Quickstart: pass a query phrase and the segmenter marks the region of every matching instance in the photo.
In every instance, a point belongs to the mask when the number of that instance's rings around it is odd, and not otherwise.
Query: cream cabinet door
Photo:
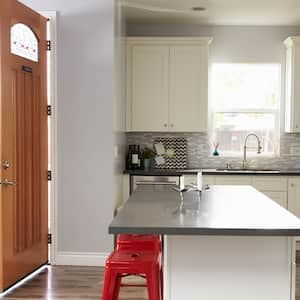
[[[252,184],[255,188],[263,193],[274,201],[281,205],[283,207],[287,209],[288,204],[287,185],[287,177],[283,176],[252,176]]]
[[[300,104],[299,100],[300,94],[300,87],[299,83],[300,77],[300,37],[290,37],[284,41],[287,49],[286,60],[286,102],[285,125],[285,131],[289,132],[300,133]]]
[[[195,45],[193,46],[185,45],[184,45],[170,47],[170,109],[170,119],[169,121],[170,131],[175,131],[202,132],[207,130],[208,100],[208,46],[201,46]]]
[[[244,176],[225,175],[217,175],[215,179],[216,184],[219,185],[251,185],[251,176],[244,175]]]
[[[300,218],[300,177],[289,177],[288,180],[288,210]]]
[[[214,185],[216,180],[215,181],[215,176],[213,175],[204,175],[203,178],[203,186],[210,185]]]
[[[260,191],[264,194],[277,203],[283,207],[287,209],[288,207],[288,205],[287,192],[273,191]]]
[[[215,183],[215,176],[211,175],[203,175],[202,178],[203,187],[207,185],[214,185]],[[184,181],[185,185],[191,185],[189,184],[196,185],[197,183],[197,176],[195,175],[184,175]]]
[[[157,45],[146,46],[140,45],[134,45],[128,48],[128,62],[130,65],[128,68],[129,72],[128,77],[129,84],[128,88],[130,103],[128,114],[132,117],[129,119],[131,124],[126,124],[130,131],[168,131],[168,106],[169,74],[169,47]]]
[[[196,185],[197,181],[197,176],[195,175],[186,175],[182,176],[184,177],[184,184],[187,185]]]
[[[261,191],[287,191],[287,177],[283,176],[252,176],[252,185],[257,189]]]

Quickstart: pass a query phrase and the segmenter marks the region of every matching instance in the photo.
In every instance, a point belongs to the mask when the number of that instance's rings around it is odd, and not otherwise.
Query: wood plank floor
[[[103,282],[103,268],[93,267],[78,267],[61,266],[57,267],[49,267],[22,286],[13,291],[9,294],[3,297],[3,299],[17,300],[24,299],[44,299],[51,300],[62,299],[66,300],[87,299],[89,300],[94,299],[101,300],[101,290]],[[147,291],[143,288],[122,288],[120,300],[147,300]],[[300,265],[297,269],[297,279],[296,300],[300,300]]]
[[[56,266],[50,267],[44,270],[25,284],[2,298],[5,299],[19,299],[44,299],[51,300],[62,299],[67,300],[76,299],[101,300],[101,292],[103,281],[104,269],[97,267],[86,267]],[[147,291],[143,288],[137,288],[127,287],[121,289],[120,300],[147,300]],[[134,280],[135,282],[143,280],[134,278],[129,280]]]

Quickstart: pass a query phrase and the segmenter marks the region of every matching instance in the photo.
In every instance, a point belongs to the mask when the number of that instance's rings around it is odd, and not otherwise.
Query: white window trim
[[[257,65],[277,65],[279,68],[279,87],[278,94],[278,107],[275,109],[238,109],[234,108],[226,109],[219,109],[215,110],[212,103],[210,106],[211,121],[209,127],[210,135],[213,136],[214,128],[213,124],[214,120],[214,114],[217,113],[275,113],[275,128],[276,138],[278,142],[275,146],[275,151],[272,153],[262,153],[258,155],[250,152],[246,154],[248,157],[257,159],[268,158],[276,158],[280,157],[280,144],[281,122],[282,96],[282,67],[280,63],[276,62],[265,63],[257,62],[235,62],[221,63],[216,62],[211,64],[210,69],[210,76],[212,79],[212,64],[234,64]],[[228,152],[222,152],[221,157],[231,158],[234,159],[243,157],[243,151],[237,152],[232,151],[232,152],[226,151]],[[219,157],[212,154],[214,150],[212,140],[210,143],[210,157]],[[209,88],[212,88],[212,83],[211,83]]]

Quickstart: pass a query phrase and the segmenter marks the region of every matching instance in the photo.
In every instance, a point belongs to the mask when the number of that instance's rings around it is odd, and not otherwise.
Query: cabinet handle
[[[294,184],[292,182],[291,185],[292,189],[294,186]]]
[[[298,124],[296,124],[295,127],[298,128],[299,128]]]

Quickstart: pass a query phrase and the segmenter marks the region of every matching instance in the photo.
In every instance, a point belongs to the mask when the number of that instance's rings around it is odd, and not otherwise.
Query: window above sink
[[[220,144],[220,153],[224,156],[242,156],[245,137],[249,132],[253,132],[259,136],[263,146],[262,156],[275,156],[279,155],[280,94],[281,81],[280,77],[281,73],[281,66],[277,64],[230,64],[214,63],[212,67],[211,84],[212,108],[212,137],[213,141]],[[248,152],[251,156],[257,156],[257,147],[256,140],[249,139]]]

